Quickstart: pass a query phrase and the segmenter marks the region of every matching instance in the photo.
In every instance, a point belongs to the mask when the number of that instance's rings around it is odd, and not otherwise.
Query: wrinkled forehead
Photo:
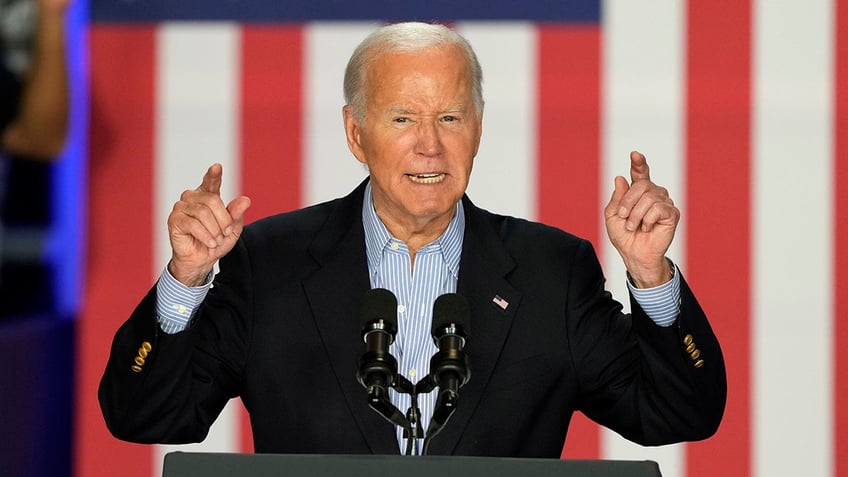
[[[371,72],[375,67],[389,65],[397,61],[410,61],[411,59],[424,58],[437,62],[445,69],[461,69],[463,73],[470,75],[471,69],[464,51],[459,45],[453,44],[441,44],[412,49],[406,48],[392,48],[391,45],[375,46],[372,52],[371,58],[367,65],[367,71]]]
[[[472,100],[472,81],[468,65],[461,52],[448,48],[430,48],[426,50],[410,52],[396,52],[383,54],[368,70],[366,90],[370,99],[383,102],[389,99],[404,98],[413,100],[428,97],[431,102],[437,99],[439,103],[456,103],[456,107],[465,103],[464,110]]]
[[[365,76],[366,89],[381,89],[396,81],[400,78],[412,78],[419,76],[428,75],[439,78],[447,83],[461,84],[470,90],[472,81],[470,66],[466,60],[461,49],[451,45],[432,47],[411,51],[385,51],[376,56],[368,65]]]

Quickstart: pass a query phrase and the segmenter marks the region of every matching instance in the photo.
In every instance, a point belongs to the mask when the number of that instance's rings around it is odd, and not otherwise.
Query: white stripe
[[[364,166],[357,161],[347,147],[342,118],[344,69],[355,46],[379,25],[372,23],[333,23],[312,23],[305,31],[305,75],[304,79],[305,109],[303,121],[305,133],[303,192],[303,204],[312,204],[346,195],[367,175]]]
[[[755,476],[833,475],[832,411],[832,263],[832,154],[833,28],[834,6],[827,0],[801,2],[762,0],[754,3],[753,104],[753,285],[753,431],[754,435],[753,466]]]
[[[457,24],[457,31],[467,38],[474,49],[483,68],[485,105],[482,142],[475,162],[468,193],[476,205],[499,213],[534,219],[536,215],[536,86],[536,34],[533,24],[516,22],[502,23],[485,23],[475,22]]]
[[[159,28],[157,39],[157,100],[155,192],[156,207],[154,216],[155,256],[152,273],[157,277],[170,257],[170,248],[167,235],[166,221],[173,205],[183,190],[198,187],[208,166],[215,162],[222,163],[224,172],[222,196],[226,202],[235,195],[240,181],[237,157],[238,133],[238,82],[240,38],[238,29],[232,24],[173,23]],[[176,450],[238,452],[239,420],[232,402],[216,421],[203,444],[187,446],[154,446],[154,475],[159,475],[164,454]]]
[[[613,188],[613,176],[622,175],[629,179],[629,151],[636,149],[647,155],[653,181],[669,189],[677,205],[683,210],[683,159],[682,148],[684,116],[683,85],[684,78],[685,12],[683,3],[672,0],[655,0],[636,2],[625,0],[609,0],[602,3],[603,21],[603,112],[602,151],[603,163],[601,179],[602,203],[606,205]],[[610,431],[603,431],[603,457],[615,459],[654,460],[659,463],[664,477],[683,476],[685,471],[683,446],[678,445],[655,448],[644,448],[631,443]],[[602,255],[610,291],[627,306],[626,272],[617,253],[606,240]],[[684,230],[681,222],[670,256],[682,267],[682,257]]]

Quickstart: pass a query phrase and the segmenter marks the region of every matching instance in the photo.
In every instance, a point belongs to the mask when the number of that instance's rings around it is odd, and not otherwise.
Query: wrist
[[[198,269],[194,270],[184,270],[174,262],[173,258],[167,265],[167,270],[173,278],[188,287],[199,287],[205,285],[211,271],[211,268]]]
[[[642,289],[651,288],[663,285],[673,279],[675,272],[675,267],[672,261],[665,256],[659,265],[645,266],[640,266],[626,265],[627,271],[627,278],[634,287]]]

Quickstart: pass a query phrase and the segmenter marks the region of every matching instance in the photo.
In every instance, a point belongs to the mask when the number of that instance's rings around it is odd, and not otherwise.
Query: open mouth
[[[413,182],[420,184],[433,184],[438,183],[444,180],[447,174],[441,173],[431,173],[429,174],[406,174]]]

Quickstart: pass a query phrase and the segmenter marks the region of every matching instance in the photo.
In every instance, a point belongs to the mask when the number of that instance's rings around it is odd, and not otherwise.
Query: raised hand
[[[172,210],[167,220],[172,254],[172,258],[168,265],[169,272],[182,283],[189,286],[201,285],[216,261],[231,251],[243,230],[243,217],[246,210],[250,205],[250,199],[245,196],[237,197],[225,206],[220,194],[222,178],[222,166],[216,163],[209,167],[197,189],[184,191]]]
[[[605,208],[605,223],[608,235],[613,245],[621,256],[636,285],[641,288],[657,286],[668,281],[671,276],[671,268],[664,257],[673,239],[680,217],[680,212],[674,204],[666,189],[653,183],[650,178],[650,170],[644,155],[634,150],[630,155],[631,165],[630,170],[631,182],[621,176],[615,177],[615,189],[609,202]]]

